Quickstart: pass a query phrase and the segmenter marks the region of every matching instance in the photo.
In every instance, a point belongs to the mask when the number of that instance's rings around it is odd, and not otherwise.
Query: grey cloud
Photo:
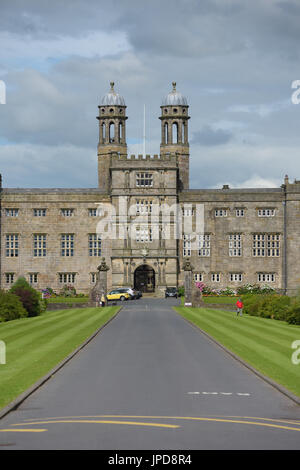
[[[232,139],[233,135],[231,132],[220,129],[214,129],[210,126],[206,124],[201,130],[194,132],[193,137],[191,143],[194,144],[199,144],[205,146],[211,146],[220,145],[224,144],[228,142]]]

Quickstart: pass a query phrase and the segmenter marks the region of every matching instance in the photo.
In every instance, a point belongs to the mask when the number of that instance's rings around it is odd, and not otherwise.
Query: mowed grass
[[[56,296],[58,297],[52,297],[48,299],[48,303],[84,303],[89,302],[89,297],[62,297]]]
[[[234,304],[236,303],[238,299],[237,297],[223,296],[203,296],[203,299],[204,303],[211,303],[230,304]]]
[[[235,312],[230,312],[221,310],[201,308],[175,307],[175,310],[181,315],[192,322],[223,345],[262,373],[288,389],[296,395],[300,397],[300,364],[294,365],[291,360],[292,354],[296,351],[291,346],[293,341],[300,340],[300,327],[276,320],[266,319],[245,315],[237,318]]]
[[[0,409],[8,404],[46,374],[55,366],[79,346],[118,311],[119,307],[107,307],[103,308],[90,308],[61,310],[53,312],[48,312],[38,317],[16,320],[0,324],[0,339],[6,343],[6,365],[0,364]]]

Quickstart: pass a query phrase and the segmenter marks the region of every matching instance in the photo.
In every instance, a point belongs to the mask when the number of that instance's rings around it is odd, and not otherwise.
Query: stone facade
[[[166,286],[184,285],[183,261],[190,258],[196,279],[216,288],[235,287],[247,283],[268,284],[287,293],[294,293],[300,288],[300,266],[298,260],[300,249],[300,180],[290,184],[287,176],[279,189],[230,189],[227,185],[220,189],[189,190],[188,106],[186,100],[176,89],[176,85],[163,101],[161,108],[161,138],[160,155],[128,156],[126,141],[126,106],[123,98],[115,92],[111,83],[111,89],[99,106],[98,189],[15,189],[1,188],[1,255],[0,276],[2,288],[7,288],[22,274],[38,289],[51,287],[58,292],[65,284],[73,284],[78,292],[88,293],[96,283],[97,267],[104,256],[110,269],[107,274],[108,287],[134,286],[145,291],[163,291]],[[177,207],[181,208],[177,215],[171,212],[167,224],[160,211],[162,207]],[[184,226],[183,238],[178,238],[173,234],[179,218]],[[105,221],[110,224],[115,236],[105,234]],[[201,226],[196,224],[201,219]]]

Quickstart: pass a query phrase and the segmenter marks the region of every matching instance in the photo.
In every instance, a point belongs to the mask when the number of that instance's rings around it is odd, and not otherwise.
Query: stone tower
[[[168,154],[178,154],[179,177],[178,188],[180,190],[189,188],[189,153],[188,130],[188,107],[187,100],[181,93],[176,90],[176,83],[172,82],[173,88],[171,92],[163,99],[161,107],[161,115],[159,119],[161,120],[161,140],[160,151],[162,156]]]
[[[99,188],[104,190],[109,191],[110,187],[110,167],[111,153],[117,153],[121,155],[127,155],[126,132],[126,107],[124,98],[114,91],[114,82],[110,82],[111,90],[103,97],[99,106],[99,116],[96,117],[99,121],[99,132],[98,155],[98,182]]]

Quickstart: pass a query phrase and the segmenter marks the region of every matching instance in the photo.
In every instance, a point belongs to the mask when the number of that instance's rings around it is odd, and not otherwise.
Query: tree
[[[23,306],[28,313],[28,316],[31,317],[37,316],[41,314],[41,306],[40,297],[41,297],[40,293],[30,286],[24,277],[19,277],[10,290],[10,292],[18,296]]]
[[[27,311],[24,308],[20,299],[17,295],[10,293],[11,292],[0,291],[0,322],[10,321],[15,319],[27,317],[28,315]]]

